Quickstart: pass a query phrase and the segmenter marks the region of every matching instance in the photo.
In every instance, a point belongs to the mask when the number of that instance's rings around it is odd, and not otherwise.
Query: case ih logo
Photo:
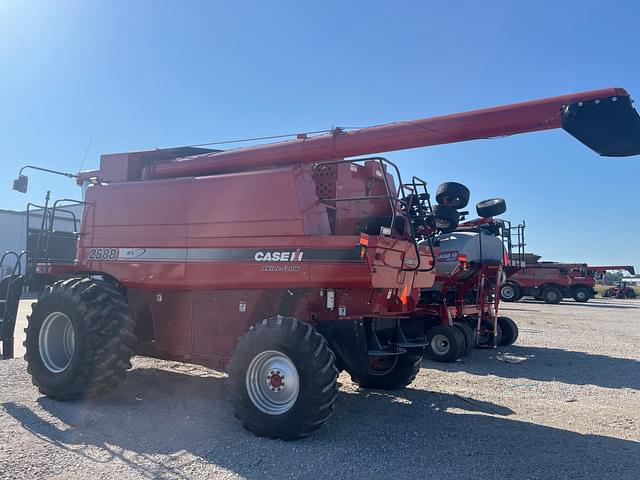
[[[254,256],[254,260],[260,262],[270,262],[274,261],[281,262],[298,261],[302,261],[302,259],[304,252],[298,249],[294,251],[265,251],[267,252],[260,251],[256,252]]]
[[[442,252],[437,256],[436,261],[445,262],[454,262],[458,260],[458,251],[444,251],[446,252]]]

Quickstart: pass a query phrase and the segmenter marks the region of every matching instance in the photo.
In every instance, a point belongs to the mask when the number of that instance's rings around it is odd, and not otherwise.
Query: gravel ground
[[[521,338],[514,346],[496,351],[475,351],[456,364],[442,365],[425,361],[418,378],[411,388],[392,393],[358,390],[343,373],[337,410],[328,424],[310,438],[295,442],[273,441],[257,438],[242,429],[225,398],[224,376],[204,368],[138,357],[125,385],[109,396],[88,402],[57,402],[41,396],[31,384],[22,359],[0,362],[0,478],[30,479],[145,478],[335,478],[506,478],[523,479],[592,478],[639,479],[640,464],[640,301],[597,300],[584,304],[569,302],[554,306],[531,302],[506,305],[503,310],[520,324]]]

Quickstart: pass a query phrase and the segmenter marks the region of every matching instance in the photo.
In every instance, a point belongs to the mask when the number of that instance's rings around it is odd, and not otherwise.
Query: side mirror
[[[28,177],[25,175],[19,175],[19,177],[13,181],[13,190],[17,191],[21,193],[25,193],[27,192],[28,182]]]

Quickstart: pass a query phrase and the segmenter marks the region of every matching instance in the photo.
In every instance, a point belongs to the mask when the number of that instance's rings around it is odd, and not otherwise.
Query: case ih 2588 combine
[[[344,160],[359,155],[562,127],[601,155],[626,156],[640,153],[640,120],[626,91],[612,88],[457,114],[349,131],[335,130],[330,134],[224,152],[178,149],[101,156],[100,169],[80,175],[93,183],[86,191],[75,262],[68,265],[40,265],[39,270],[66,278],[48,286],[33,307],[26,339],[28,369],[41,392],[56,399],[71,399],[108,391],[122,381],[134,352],[228,369],[234,411],[247,428],[260,435],[291,439],[311,433],[329,418],[337,396],[336,372],[345,368],[362,387],[393,388],[410,384],[419,369],[424,343],[424,320],[411,316],[419,300],[419,290],[433,285],[434,275],[430,248],[416,243],[435,231],[437,224],[421,182],[417,178],[404,187],[392,163],[380,158]],[[5,346],[13,332],[14,310],[5,308],[2,326]],[[26,176],[15,181],[15,189],[26,190]]]

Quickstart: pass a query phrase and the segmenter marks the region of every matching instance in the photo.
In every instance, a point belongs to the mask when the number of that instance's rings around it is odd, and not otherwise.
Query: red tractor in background
[[[620,299],[632,299],[637,298],[638,295],[633,287],[627,285],[627,283],[621,280],[618,284],[612,287],[608,288],[604,291],[602,296],[606,298],[608,297]]]
[[[511,273],[500,291],[501,299],[508,302],[517,301],[524,296],[530,296],[549,304],[558,304],[565,298],[572,298],[577,302],[586,302],[595,295],[596,276],[608,270],[618,270],[622,269],[633,271],[633,267],[625,266],[591,266],[581,263],[539,262],[539,255],[527,254],[523,267]]]
[[[604,291],[602,297],[607,298],[627,299],[637,298],[637,294],[634,288],[626,283],[624,279],[620,279],[613,286],[608,288]],[[603,283],[606,271],[626,271],[632,275],[635,275],[635,270],[633,266],[613,266],[609,267],[589,267],[595,269],[596,277],[599,280]]]
[[[227,370],[234,411],[245,427],[259,435],[289,439],[308,435],[327,421],[337,400],[337,371],[344,368],[361,387],[398,388],[410,384],[419,370],[424,347],[425,321],[413,315],[421,300],[420,292],[435,282],[434,257],[430,236],[446,228],[447,205],[431,207],[423,182],[415,178],[405,185],[394,165],[384,158],[352,159],[359,155],[527,132],[562,128],[603,156],[624,156],[640,154],[640,119],[626,90],[611,88],[438,117],[347,131],[335,129],[328,134],[222,152],[185,148],[102,155],[99,170],[81,173],[77,181],[89,183],[84,199],[75,262],[34,264],[35,271],[63,279],[47,286],[33,308],[27,329],[26,358],[33,383],[47,396],[64,401],[109,392],[123,380],[135,353]],[[15,322],[16,288],[7,287],[1,326],[3,354],[12,341]],[[46,236],[53,233],[57,201],[49,215],[46,201],[43,226],[50,217]],[[26,192],[27,178],[22,174],[14,183],[15,190]]]

